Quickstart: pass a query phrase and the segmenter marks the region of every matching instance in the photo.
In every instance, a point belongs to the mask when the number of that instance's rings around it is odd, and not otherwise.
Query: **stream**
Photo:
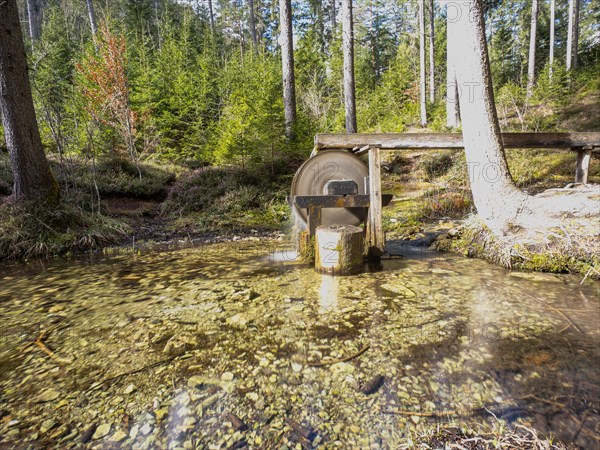
[[[402,249],[406,257],[387,260],[354,277],[330,277],[298,263],[283,242],[274,241],[238,242],[106,256],[90,256],[64,261],[0,267],[0,446],[30,448],[54,447],[135,448],[394,448],[440,427],[467,426],[486,430],[500,423],[525,427],[582,449],[600,448],[600,282],[587,280],[580,286],[581,276],[510,272],[483,261],[407,247]]]

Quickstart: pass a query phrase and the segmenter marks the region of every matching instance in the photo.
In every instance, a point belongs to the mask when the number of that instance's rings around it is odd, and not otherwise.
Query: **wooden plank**
[[[588,180],[589,168],[591,157],[592,149],[579,149],[577,158],[576,169],[575,182],[580,183],[587,184]]]
[[[316,134],[315,139],[315,149],[350,149],[359,148],[356,154],[367,154],[369,148],[375,147],[384,150],[413,149],[460,149],[464,148],[462,133],[358,133],[356,134]],[[566,148],[575,149],[585,147],[595,147],[600,149],[600,132],[580,132],[576,133],[502,133],[504,146],[508,148]]]
[[[359,195],[326,195],[304,196],[293,196],[293,202],[300,208],[308,208],[312,206],[317,206],[323,208],[341,208],[364,207],[370,207],[371,198],[370,195],[361,194]],[[392,194],[383,194],[381,197],[381,205],[386,206],[390,203],[393,197]]]
[[[368,219],[368,256],[370,260],[375,261],[380,259],[384,250],[384,238],[382,222],[382,208],[381,179],[381,170],[380,149],[376,147],[369,150],[369,187],[370,203]]]

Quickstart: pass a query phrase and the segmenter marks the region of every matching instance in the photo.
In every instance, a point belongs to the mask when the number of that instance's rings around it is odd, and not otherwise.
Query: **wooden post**
[[[364,247],[363,232],[362,228],[349,225],[333,225],[329,226],[321,226],[317,228],[315,242],[315,264],[317,271],[334,275],[349,275],[359,273],[362,269],[364,264],[363,259]]]
[[[590,163],[592,149],[579,149],[578,152],[576,169],[575,182],[578,183],[587,184],[588,180],[589,167]]]
[[[314,238],[317,227],[320,226],[321,220],[321,206],[309,206],[308,211],[308,226],[309,238]]]
[[[380,149],[376,147],[369,149],[369,188],[370,202],[368,222],[367,226],[368,232],[368,256],[370,260],[375,261],[379,260],[384,250],[384,239],[382,221],[382,205],[381,182],[381,170]]]

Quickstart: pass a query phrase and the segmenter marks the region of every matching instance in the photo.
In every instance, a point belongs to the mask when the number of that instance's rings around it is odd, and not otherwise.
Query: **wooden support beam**
[[[580,183],[587,184],[588,180],[589,168],[591,157],[592,149],[578,149],[577,151],[578,153],[576,167],[575,182]]]
[[[309,238],[315,237],[316,229],[321,225],[321,212],[322,210],[320,206],[312,205],[308,207],[308,226]]]
[[[370,204],[367,227],[368,239],[368,258],[373,261],[378,261],[383,254],[384,248],[384,238],[382,222],[382,204],[381,181],[381,170],[380,149],[376,147],[370,149],[368,154],[369,162],[369,186]]]
[[[366,208],[370,206],[371,200],[370,195],[362,194],[355,195],[325,195],[303,196],[288,197],[288,203],[291,201],[300,208],[318,207],[321,208]],[[391,202],[393,195],[391,194],[382,194],[381,199],[381,205],[385,207]]]
[[[383,150],[420,149],[460,149],[464,148],[462,133],[357,133],[355,134],[316,134],[315,139],[315,149],[346,149],[350,150],[357,149],[356,154],[366,154],[370,148],[376,147]],[[502,133],[505,148],[563,148],[575,150],[579,148],[590,147],[596,147],[600,150],[600,132],[553,133]]]

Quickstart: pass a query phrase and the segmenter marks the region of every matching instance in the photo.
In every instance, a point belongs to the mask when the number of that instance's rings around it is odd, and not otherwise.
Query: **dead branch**
[[[336,360],[328,361],[312,362],[308,362],[306,365],[310,367],[324,367],[338,363],[347,362],[356,358],[366,352],[371,346],[367,344],[361,349],[356,353],[344,358]]]

